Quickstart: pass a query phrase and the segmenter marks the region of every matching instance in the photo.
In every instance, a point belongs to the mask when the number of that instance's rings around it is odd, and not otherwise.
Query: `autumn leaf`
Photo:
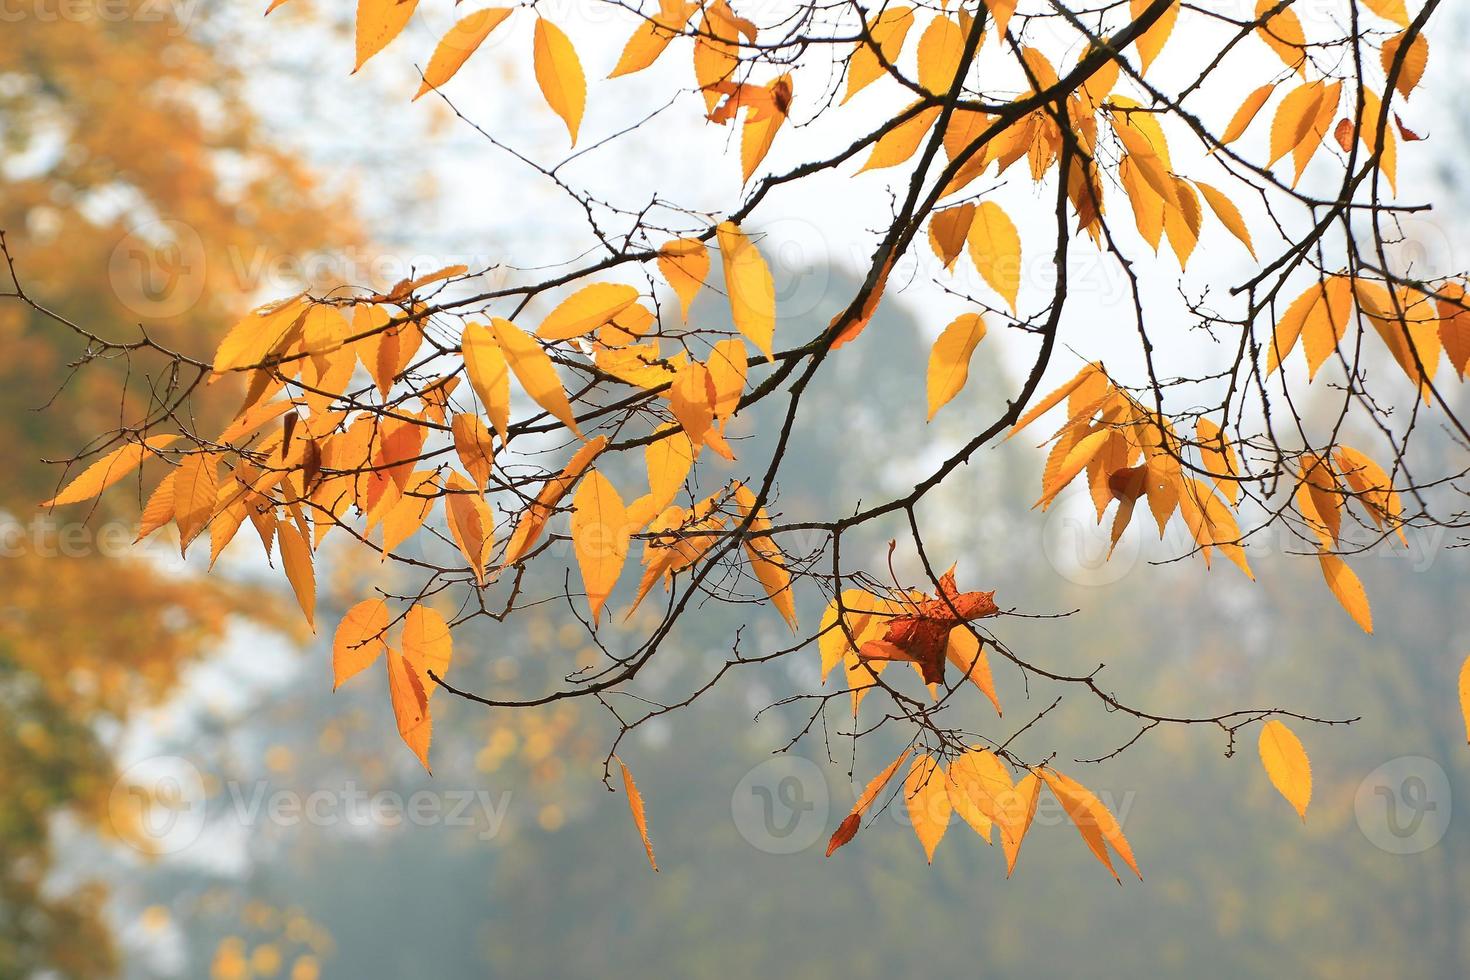
[[[747,528],[743,545],[752,568],[768,597],[795,633],[798,625],[790,574],[786,567],[784,555],[766,532],[771,526],[764,506],[758,507],[756,495],[743,483],[735,483],[734,494],[741,521]]]
[[[1142,876],[1127,840],[1118,822],[1097,797],[1074,780],[1048,767],[1044,767],[1037,771],[1056,797],[1092,853],[1107,869],[1117,879],[1107,848],[1110,844],[1141,881]]]
[[[1266,84],[1252,91],[1238,108],[1220,138],[1219,143],[1223,146],[1234,142],[1241,137],[1276,89],[1275,84]]]
[[[1467,734],[1467,743],[1470,743],[1470,656],[1462,664],[1459,676],[1459,696],[1462,713],[1465,722]]]
[[[1304,822],[1312,791],[1312,776],[1310,762],[1297,736],[1282,722],[1272,719],[1265,722],[1260,733],[1258,747],[1262,763],[1274,787],[1297,811]]]
[[[359,0],[356,19],[356,61],[353,72],[360,70],[367,60],[380,51],[400,34],[415,10],[418,0]]]
[[[313,559],[308,543],[296,526],[291,521],[278,521],[276,531],[276,537],[286,575],[308,624],[314,629],[314,612],[316,593]]]
[[[946,269],[951,269],[964,250],[976,209],[974,203],[966,203],[956,207],[936,212],[930,221],[929,234],[932,247]]]
[[[542,322],[536,334],[539,339],[549,341],[561,341],[580,337],[611,321],[620,313],[637,301],[639,294],[636,288],[628,285],[609,283],[595,283],[582,288],[558,305]]]
[[[545,19],[537,17],[534,35],[534,72],[539,86],[548,104],[566,124],[573,145],[575,145],[585,106],[587,92],[585,78],[580,61],[571,42],[562,30]]]
[[[1426,71],[1429,55],[1429,41],[1422,31],[1417,31],[1403,54],[1398,74],[1395,79],[1395,88],[1406,100],[1418,86]],[[1381,61],[1385,76],[1391,76],[1408,34],[1407,32],[1387,39],[1380,49]]]
[[[1145,75],[1171,35],[1178,17],[1180,4],[1176,2],[1170,4],[1166,11],[1135,42],[1140,58],[1140,73]],[[1132,17],[1137,21],[1150,7],[1155,0],[1131,0],[1130,9]]]
[[[905,6],[885,7],[866,27],[873,44],[860,41],[848,61],[846,90],[843,99],[844,103],[864,88],[885,74],[884,62],[890,65],[896,64],[903,47],[906,36],[913,23],[914,17],[913,8]]]
[[[949,662],[957,667],[990,700],[998,715],[1003,714],[995,686],[988,658],[980,640],[968,626],[962,624],[951,628],[947,641],[946,656]]]
[[[511,371],[532,399],[581,439],[582,435],[576,424],[568,398],[551,360],[534,338],[503,318],[493,318],[491,325],[494,339]]]
[[[690,238],[671,240],[660,247],[657,258],[658,268],[679,299],[682,318],[687,322],[692,302],[705,283],[710,267],[710,260],[707,247],[702,240]]]
[[[768,361],[773,361],[773,341],[775,322],[775,290],[771,273],[756,247],[734,223],[727,221],[717,227],[716,232],[733,319],[739,332],[765,355]]]
[[[626,509],[616,489],[604,475],[594,470],[584,477],[574,497],[571,532],[575,552],[582,576],[594,624],[618,579],[629,549],[630,533]]]
[[[421,86],[414,98],[415,100],[430,91],[442,87],[451,79],[494,29],[498,26],[513,12],[513,8],[487,8],[468,15],[455,24],[443,37],[436,48],[425,70]]]
[[[928,419],[932,420],[938,410],[955,397],[964,387],[968,379],[970,360],[977,345],[984,337],[986,330],[984,321],[980,314],[964,314],[952,321],[941,334],[931,349],[927,375]]]
[[[865,643],[859,650],[859,657],[869,660],[898,660],[919,664],[924,683],[943,683],[946,654],[951,630],[962,623],[999,614],[991,592],[958,592],[952,567],[939,579],[939,592],[936,597],[914,601],[905,613],[891,618],[881,639]]]
[[[355,675],[368,667],[387,651],[386,634],[389,624],[389,609],[382,600],[373,599],[360,602],[349,609],[335,632],[333,640],[333,690]]]
[[[1305,36],[1301,23],[1295,11],[1289,6],[1284,6],[1280,0],[1257,0],[1256,16],[1260,23],[1257,29],[1258,36],[1277,54],[1288,67],[1304,74],[1306,61]],[[1273,10],[1278,11],[1267,18],[1261,19]]]
[[[1318,555],[1324,579],[1338,601],[1365,633],[1373,633],[1372,617],[1369,602],[1361,582],[1349,566],[1338,556],[1322,549]]]
[[[1014,224],[1002,208],[993,201],[983,201],[978,204],[969,232],[968,243],[971,258],[977,270],[989,285],[1005,299],[1014,312],[1016,306],[1021,277],[1021,240]]]
[[[911,749],[905,749],[894,761],[870,781],[858,798],[853,808],[830,838],[825,855],[829,858],[836,850],[852,840],[860,829],[862,818],[910,754]]]
[[[428,754],[432,735],[432,721],[429,710],[427,695],[419,675],[408,663],[403,655],[389,648],[386,657],[390,697],[400,737],[429,772]]]
[[[466,472],[471,476],[477,489],[484,491],[492,474],[493,460],[493,448],[491,434],[478,415],[471,413],[458,413],[453,417],[451,428],[457,455]]]
[[[138,469],[146,458],[169,446],[179,438],[176,434],[150,436],[142,442],[130,442],[108,454],[92,464],[55,496],[39,505],[43,508],[59,506],[91,500]]]
[[[915,758],[904,784],[904,792],[909,816],[916,836],[924,849],[928,863],[932,864],[935,849],[947,830],[953,810],[948,791],[948,780],[944,768],[932,757],[925,755]]]
[[[630,770],[622,760],[618,759],[631,814],[644,846],[649,863],[654,872],[659,871],[649,835],[643,800],[637,788]]]
[[[464,328],[461,344],[465,366],[471,384],[504,444],[508,439],[510,399],[509,376],[505,356],[491,331],[483,325],[471,323]]]

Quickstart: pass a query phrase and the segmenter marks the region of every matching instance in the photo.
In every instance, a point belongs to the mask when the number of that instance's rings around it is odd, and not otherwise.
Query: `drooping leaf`
[[[985,335],[986,328],[982,315],[973,313],[960,315],[946,327],[931,349],[927,372],[928,419],[932,420],[938,410],[955,397],[964,387],[968,379],[970,361],[976,347]]]
[[[826,850],[826,856],[830,857],[836,850],[852,840],[860,828],[862,818],[910,754],[912,749],[905,749],[897,758],[871,780],[857,799],[853,808],[840,824],[831,837]]]
[[[946,832],[954,809],[949,797],[947,774],[939,762],[926,754],[915,759],[905,780],[904,791],[907,808],[914,831],[925,852],[927,861],[931,864],[936,847]]]
[[[471,323],[464,328],[461,344],[466,370],[471,384],[504,445],[508,438],[510,402],[509,374],[505,356],[491,331],[483,325]]]
[[[537,17],[534,36],[534,72],[541,91],[548,104],[566,124],[573,145],[575,145],[585,106],[587,92],[584,72],[574,47],[564,32],[546,19]]]
[[[491,322],[493,336],[511,371],[535,402],[560,421],[575,435],[582,437],[561,381],[550,358],[536,340],[507,320],[496,317]]]
[[[314,610],[316,594],[313,559],[307,540],[291,521],[278,521],[276,532],[276,538],[285,572],[308,624],[314,630]]]
[[[979,203],[969,230],[968,244],[971,258],[980,274],[990,286],[1005,299],[1014,312],[1016,307],[1021,277],[1022,250],[1020,236],[1009,215],[995,202],[987,200]]]
[[[427,694],[419,675],[409,664],[403,655],[390,648],[387,652],[386,660],[390,697],[400,737],[419,760],[426,770],[430,771],[428,755],[432,734],[432,722],[429,710]]]
[[[1282,721],[1271,719],[1263,724],[1259,738],[1258,747],[1261,761],[1274,787],[1297,811],[1304,822],[1312,791],[1312,773],[1309,759],[1298,737]]]
[[[679,299],[682,318],[687,321],[691,305],[707,278],[710,266],[708,249],[704,242],[696,238],[685,238],[669,241],[660,247],[657,262],[658,268]]]
[[[1348,565],[1336,554],[1323,550],[1318,555],[1324,579],[1339,602],[1364,632],[1372,634],[1373,628],[1370,605],[1362,583]]]
[[[769,268],[756,247],[734,223],[726,221],[717,226],[716,231],[734,323],[741,334],[766,356],[768,361],[773,361],[773,345],[776,305],[774,283]]]
[[[1406,100],[1418,86],[1426,72],[1429,55],[1429,43],[1425,33],[1418,31],[1402,56],[1402,62],[1395,80],[1395,88]],[[1386,76],[1391,74],[1407,36],[1406,32],[1388,39],[1384,42],[1380,51],[1383,69]]]
[[[849,100],[858,92],[885,74],[883,63],[895,65],[902,50],[907,33],[913,24],[914,14],[911,6],[886,7],[868,25],[868,32],[882,57],[881,61],[870,45],[860,41],[848,62],[847,84],[843,102]]]
[[[427,702],[439,687],[434,678],[443,679],[447,674],[453,655],[453,640],[449,626],[441,614],[432,607],[416,602],[405,614],[402,633],[403,657],[418,676]]]
[[[632,817],[644,846],[649,863],[654,872],[659,871],[648,830],[644,804],[630,770],[622,760],[618,759]]]
[[[592,470],[585,475],[574,497],[571,530],[574,549],[583,580],[594,624],[598,621],[602,609],[617,582],[629,550],[630,532],[626,508],[616,489],[602,473]]]

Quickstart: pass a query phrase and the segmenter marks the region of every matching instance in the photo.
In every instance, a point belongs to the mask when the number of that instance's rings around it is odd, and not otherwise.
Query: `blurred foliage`
[[[22,286],[36,302],[109,339],[132,336],[141,328],[184,352],[203,352],[250,302],[249,263],[354,237],[341,208],[320,196],[302,164],[272,141],[245,104],[242,81],[214,52],[228,37],[202,42],[207,11],[191,7],[189,25],[174,20],[169,5],[100,2],[66,5],[66,16],[31,19],[0,31],[0,213]],[[114,503],[81,526],[36,514],[36,503],[52,494],[62,470],[38,462],[59,446],[81,446],[146,404],[151,386],[168,383],[122,358],[80,373],[62,390],[86,342],[64,326],[12,300],[0,305],[0,435],[12,460],[0,489],[5,551],[0,567],[0,766],[0,977],[23,977],[45,968],[67,978],[109,975],[116,955],[100,915],[102,892],[89,885],[62,894],[45,883],[53,862],[51,825],[63,813],[110,831],[106,801],[116,779],[109,743],[123,726],[174,691],[182,670],[216,645],[237,613],[275,621],[260,593],[218,578],[202,583],[143,554],[121,555],[131,536],[133,509]],[[224,385],[200,404],[205,415],[232,407],[240,393]],[[170,290],[197,291],[200,301],[173,302]]]

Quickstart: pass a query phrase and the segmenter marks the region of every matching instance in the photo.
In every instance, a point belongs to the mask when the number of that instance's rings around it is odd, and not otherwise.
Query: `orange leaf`
[[[1273,719],[1262,725],[1258,746],[1262,763],[1273,785],[1298,812],[1304,822],[1312,791],[1312,776],[1310,762],[1297,736],[1283,722]]]
[[[928,863],[932,864],[934,851],[947,830],[953,810],[948,793],[948,780],[944,769],[930,756],[924,755],[916,758],[905,781],[904,789],[908,812],[916,835],[924,849]]]
[[[852,810],[839,826],[830,839],[825,855],[830,857],[836,850],[852,840],[860,828],[862,817],[909,755],[911,750],[906,748],[892,763],[871,780],[857,800]]]
[[[618,759],[632,817],[644,845],[648,860],[653,870],[658,871],[654,850],[649,836],[644,805],[631,773],[625,763]]]

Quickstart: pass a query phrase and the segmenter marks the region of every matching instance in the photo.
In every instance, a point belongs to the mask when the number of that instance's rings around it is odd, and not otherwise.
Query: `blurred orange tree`
[[[242,78],[219,58],[199,22],[181,23],[165,4],[67,4],[64,17],[33,16],[0,32],[0,220],[33,295],[73,319],[113,334],[145,328],[163,343],[199,343],[219,334],[246,301],[249,285],[237,275],[240,255],[268,255],[354,240],[356,231],[294,155],[274,146],[243,98]],[[0,615],[0,762],[0,976],[25,976],[44,969],[70,977],[110,975],[115,957],[100,914],[104,894],[90,887],[65,895],[44,887],[53,861],[49,827],[54,816],[68,812],[110,834],[107,803],[117,777],[110,744],[129,722],[173,692],[182,671],[224,635],[232,616],[247,615],[281,626],[265,596],[227,581],[204,582],[127,548],[136,530],[137,503],[121,493],[97,507],[89,524],[35,515],[34,498],[48,495],[55,476],[39,461],[57,441],[83,440],[150,403],[153,379],[123,356],[101,357],[68,384],[79,354],[74,332],[21,304],[0,305],[0,437],[14,454],[0,493],[3,545]],[[202,418],[220,417],[240,395],[223,387],[196,403]]]

